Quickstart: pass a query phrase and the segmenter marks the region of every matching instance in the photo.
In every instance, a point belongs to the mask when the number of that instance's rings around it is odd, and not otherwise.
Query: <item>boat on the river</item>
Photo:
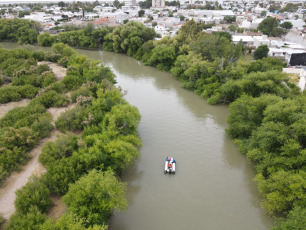
[[[171,173],[175,174],[175,170],[176,162],[174,158],[168,157],[167,157],[165,162],[165,166],[164,171],[166,173],[170,173],[171,175]]]

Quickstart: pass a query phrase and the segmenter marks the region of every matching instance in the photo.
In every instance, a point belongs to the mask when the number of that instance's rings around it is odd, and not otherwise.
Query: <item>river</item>
[[[213,230],[235,230],[240,229],[257,230],[266,229],[274,223],[262,211],[259,204],[261,199],[254,181],[254,171],[251,165],[239,151],[237,147],[225,132],[228,113],[228,106],[222,105],[212,106],[207,104],[205,100],[194,94],[181,88],[181,83],[168,73],[162,72],[152,67],[143,66],[138,64],[137,60],[120,54],[99,51],[77,50],[82,54],[86,55],[95,60],[100,60],[105,65],[111,67],[117,77],[117,82],[127,93],[125,97],[128,102],[138,108],[142,117],[139,128],[139,132],[143,145],[140,150],[140,157],[123,173],[122,180],[127,182],[127,197],[129,205],[127,210],[111,217],[110,230],[161,230],[169,228],[179,230],[200,230],[204,229]],[[163,173],[164,161],[167,156],[175,157],[177,163],[175,176]],[[3,48],[10,48],[17,47],[17,44],[0,43]]]

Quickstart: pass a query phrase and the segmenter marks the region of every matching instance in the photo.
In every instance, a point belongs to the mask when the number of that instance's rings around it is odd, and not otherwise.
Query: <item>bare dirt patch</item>
[[[52,202],[52,206],[49,211],[47,215],[54,220],[55,220],[59,219],[62,215],[67,209],[67,208],[63,201],[61,201],[60,197],[56,196],[52,196],[51,198]]]
[[[15,102],[11,102],[4,104],[0,104],[0,118],[2,118],[5,114],[11,110],[16,107],[24,107],[28,105],[31,100],[32,99],[22,99],[21,101]]]
[[[60,64],[50,62],[42,61],[37,63],[38,65],[47,64],[51,69],[55,75],[58,81],[63,79],[66,75],[67,69],[59,65]]]
[[[69,106],[60,108],[49,108],[47,111],[52,114],[52,120],[51,124],[54,125],[55,125],[55,122],[61,114],[62,113],[75,107],[75,104],[70,104]]]

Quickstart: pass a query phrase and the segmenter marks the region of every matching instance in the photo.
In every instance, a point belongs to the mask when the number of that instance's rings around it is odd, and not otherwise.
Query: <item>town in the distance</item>
[[[22,2],[11,4],[7,4],[3,3],[0,7],[1,18],[11,19],[14,18],[22,18],[40,22],[44,27],[44,31],[48,31],[53,34],[63,31],[62,26],[84,26],[91,22],[96,28],[107,26],[116,26],[124,24],[130,21],[134,21],[141,22],[148,27],[153,28],[161,37],[168,36],[174,36],[185,22],[189,20],[193,20],[204,24],[202,29],[207,33],[225,31],[232,34],[232,42],[236,44],[242,40],[243,45],[255,49],[262,45],[267,45],[269,49],[268,56],[280,58],[290,66],[306,66],[306,25],[305,20],[306,10],[305,1],[301,0],[276,1],[230,0],[208,1],[197,1],[193,0],[185,1],[148,0],[144,1],[128,0],[121,1],[114,0],[85,1],[73,1],[47,2],[39,4],[37,2],[29,3]],[[284,71],[290,74],[299,75],[299,87],[304,91],[306,72],[301,68],[285,68]]]

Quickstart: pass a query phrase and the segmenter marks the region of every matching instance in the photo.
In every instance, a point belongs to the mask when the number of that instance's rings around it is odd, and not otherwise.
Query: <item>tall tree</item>
[[[262,45],[260,46],[255,50],[254,55],[254,59],[256,60],[261,59],[268,56],[269,49],[267,45]]]
[[[271,36],[273,33],[273,29],[278,27],[279,23],[278,23],[277,19],[270,17],[268,17],[262,21],[258,26],[258,29],[264,33],[265,34],[269,36]]]

